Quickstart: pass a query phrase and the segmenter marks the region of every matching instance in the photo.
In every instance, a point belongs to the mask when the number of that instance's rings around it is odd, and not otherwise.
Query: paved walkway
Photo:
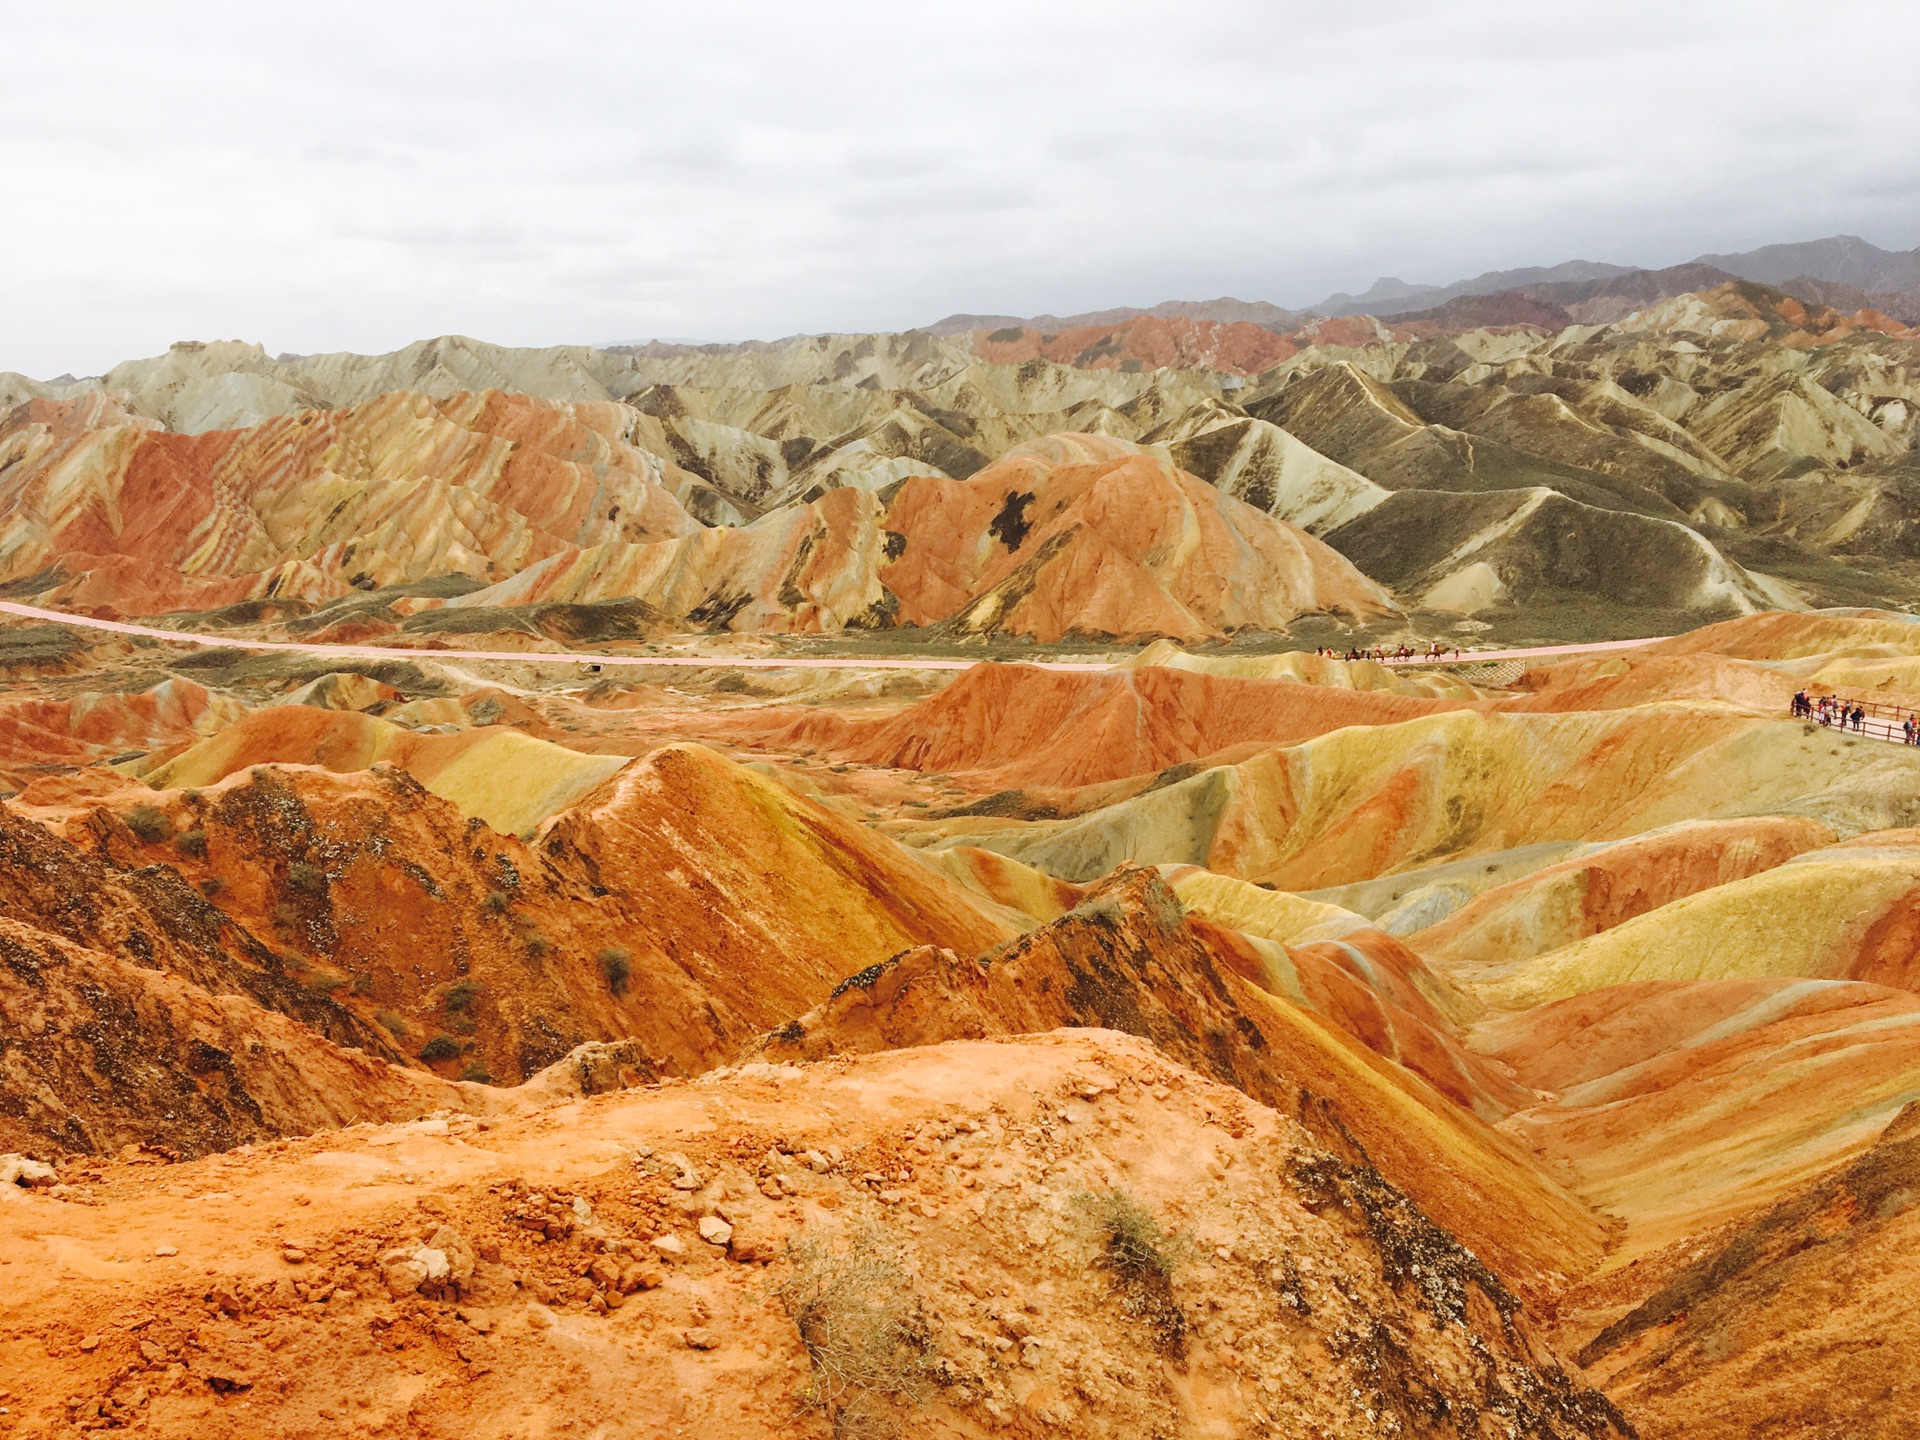
[[[0,612],[24,619],[203,647],[382,660],[448,659],[551,663],[589,666],[741,669],[904,670],[966,671],[985,660],[918,658],[865,658],[649,656],[562,652],[411,648],[263,640],[178,630],[74,614],[0,600]],[[1463,652],[1440,660],[1421,655],[1384,662],[1399,665],[1449,666],[1623,650],[1645,646],[1665,637],[1550,647]],[[1115,668],[1107,662],[1018,661],[1051,671],[1096,672]]]

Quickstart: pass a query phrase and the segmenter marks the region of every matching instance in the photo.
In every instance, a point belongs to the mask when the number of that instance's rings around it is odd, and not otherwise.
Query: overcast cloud
[[[93,373],[187,337],[257,339],[271,351],[382,350],[447,332],[518,345],[902,328],[958,310],[1025,314],[1231,295],[1298,306],[1386,275],[1439,283],[1493,268],[1584,258],[1651,265],[1846,231],[1895,249],[1920,245],[1920,7],[1908,0],[1316,3],[715,4],[465,3],[0,3],[0,371]]]

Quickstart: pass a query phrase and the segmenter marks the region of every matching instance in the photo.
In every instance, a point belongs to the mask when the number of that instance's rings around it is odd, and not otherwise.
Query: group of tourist
[[[1792,702],[1792,713],[1795,718],[1804,718],[1824,726],[1863,733],[1867,712],[1862,705],[1833,696],[1811,697],[1803,690],[1796,693]],[[1910,714],[1901,727],[1903,744],[1920,744],[1920,723]]]
[[[1352,647],[1342,656],[1330,646],[1316,646],[1316,656],[1324,658],[1342,658],[1349,662],[1368,660],[1378,661],[1423,659],[1431,661],[1445,660],[1449,655],[1457,661],[1462,653],[1457,644],[1449,648],[1445,643],[1435,640],[1422,655],[1405,642],[1391,650],[1383,646]]]

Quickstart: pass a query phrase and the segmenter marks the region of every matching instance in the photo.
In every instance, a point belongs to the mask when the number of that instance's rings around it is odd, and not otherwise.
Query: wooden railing
[[[1817,704],[1823,696],[1838,701],[1850,710],[1856,706],[1866,712],[1858,729],[1835,716],[1826,727],[1839,732],[1906,744],[1905,721],[1912,719],[1920,726],[1920,711],[1914,707],[1861,698],[1851,698],[1837,692],[1824,690],[1818,693],[1808,692],[1816,707],[1812,715],[1797,717],[1811,726],[1821,726]]]

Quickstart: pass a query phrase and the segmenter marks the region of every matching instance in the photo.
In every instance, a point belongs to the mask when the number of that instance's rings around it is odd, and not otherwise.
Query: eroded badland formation
[[[1412,319],[1228,320],[1150,314],[1050,331],[1021,324],[733,347],[521,352],[444,339],[389,356],[280,357],[241,344],[188,345],[84,383],[0,378],[0,584],[8,602],[155,634],[7,613],[0,637],[0,1437],[121,1429],[160,1436],[1890,1437],[1909,1434],[1920,1388],[1920,752],[1896,728],[1920,699],[1920,334],[1885,316],[1730,280],[1650,299],[1632,278],[1448,302]],[[1642,648],[1422,665],[1344,657],[1360,648],[1540,646],[1663,635]],[[1791,717],[1797,691],[1873,707],[1861,731]]]

